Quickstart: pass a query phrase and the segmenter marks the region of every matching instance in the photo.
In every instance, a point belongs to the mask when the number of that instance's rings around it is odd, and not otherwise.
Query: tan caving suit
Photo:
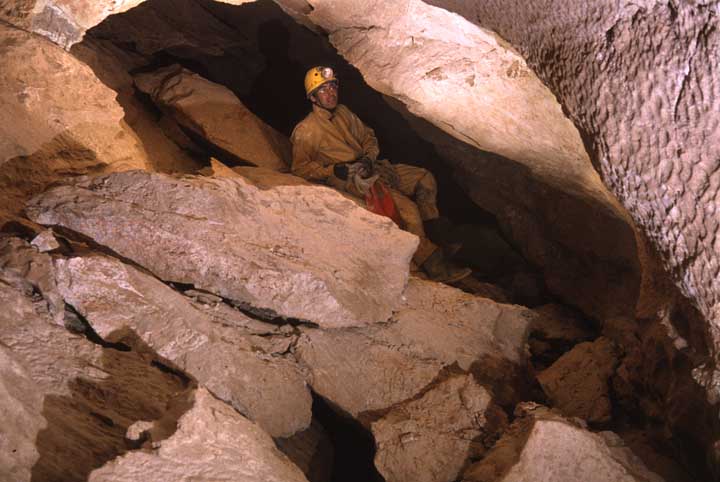
[[[343,163],[352,162],[364,156],[376,161],[379,153],[378,142],[373,130],[368,127],[344,105],[339,104],[333,113],[314,104],[311,113],[295,127],[291,137],[293,148],[292,173],[311,181],[322,182],[355,195],[360,195],[353,187],[352,183],[335,177],[333,173],[333,165]],[[420,244],[413,258],[414,262],[420,267],[438,247],[426,238],[422,222],[437,218],[439,214],[436,201],[437,188],[434,176],[426,169],[404,164],[394,164],[393,167],[399,178],[399,184],[391,187],[391,193],[408,231],[420,237]]]

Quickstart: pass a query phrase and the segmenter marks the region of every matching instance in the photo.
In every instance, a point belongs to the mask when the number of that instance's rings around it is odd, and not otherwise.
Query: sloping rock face
[[[716,240],[718,221],[715,207],[720,176],[717,161],[720,157],[720,124],[717,119],[720,102],[720,84],[715,60],[720,52],[717,6],[713,3],[659,3],[605,2],[567,6],[563,1],[545,0],[531,3],[516,1],[461,2],[450,0],[431,0],[433,4],[457,11],[474,22],[495,30],[520,50],[538,74],[557,96],[573,120],[591,141],[588,146],[605,181],[662,254],[667,268],[684,294],[693,300],[709,322],[714,354],[718,351],[718,321],[720,317],[720,268]],[[698,379],[717,397],[720,390],[711,362],[705,371],[697,370]]]
[[[182,126],[242,161],[261,167],[277,170],[288,170],[291,160],[291,146],[289,140],[264,123],[245,107],[229,89],[208,80],[178,65],[174,65],[149,73],[140,74],[135,77],[135,84],[143,92],[149,94],[159,107],[166,111]]]
[[[54,262],[59,291],[67,302],[80,312],[103,339],[112,341],[112,334],[128,328],[133,330],[146,344],[174,366],[191,376],[215,395],[258,424],[274,437],[287,437],[310,425],[312,401],[303,376],[293,363],[267,352],[247,334],[253,331],[244,328],[258,323],[237,312],[215,310],[209,312],[157,280],[128,265],[104,256],[93,255],[66,259],[58,259]],[[277,327],[266,326],[267,335],[279,334]]]
[[[479,438],[485,430],[492,432],[493,428],[486,413],[490,407],[492,396],[469,375],[453,377],[441,383],[424,394],[419,398],[392,410],[380,420],[372,423],[372,429],[377,445],[375,464],[387,482],[450,482],[456,480],[467,459],[474,439]]]
[[[485,459],[468,469],[462,478],[463,482],[516,482],[533,481],[574,482],[578,481],[599,482],[662,482],[662,478],[648,470],[644,465],[622,442],[616,435],[610,432],[594,434],[542,408],[533,407],[530,403],[530,411],[517,420],[495,446]]]
[[[92,482],[107,482],[136,481],[146,479],[150,473],[154,482],[190,482],[200,480],[231,480],[241,482],[308,482],[302,472],[277,450],[272,439],[257,426],[234,411],[227,405],[215,399],[205,389],[199,389],[195,394],[194,406],[179,419],[177,432],[169,438],[159,443],[159,447],[149,452],[137,451],[119,458],[92,473],[88,480]]]
[[[145,168],[147,160],[138,140],[122,121],[124,113],[115,100],[116,94],[97,79],[91,69],[57,46],[43,38],[0,24],[0,56],[3,60],[3,67],[0,73],[0,103],[3,107],[0,116],[0,183],[3,195],[0,199],[0,221],[20,210],[25,199],[42,190],[50,183],[65,177],[93,172]]]
[[[23,29],[46,37],[61,46],[68,48],[81,40],[86,30],[97,24],[110,15],[120,13],[138,5],[145,0],[102,0],[90,2],[79,0],[0,0],[0,19]],[[220,0],[226,3],[238,5],[254,0]]]
[[[42,224],[62,226],[82,234],[147,268],[163,280],[190,284],[275,316],[310,321],[324,327],[354,326],[387,320],[396,306],[407,281],[409,261],[418,243],[417,238],[396,228],[392,222],[369,212],[329,189],[316,186],[282,186],[269,190],[262,190],[239,178],[179,178],[137,171],[106,176],[51,190],[35,199],[27,209],[32,219]]]
[[[295,347],[296,358],[310,371],[310,384],[314,390],[344,412],[360,419],[365,412],[382,410],[414,397],[438,377],[442,369],[455,365],[465,371],[470,371],[486,386],[492,390],[499,403],[517,401],[516,383],[525,367],[525,347],[529,322],[533,315],[530,310],[511,305],[501,305],[446,286],[412,278],[402,305],[389,324],[349,330],[332,330],[302,329],[303,333]]]

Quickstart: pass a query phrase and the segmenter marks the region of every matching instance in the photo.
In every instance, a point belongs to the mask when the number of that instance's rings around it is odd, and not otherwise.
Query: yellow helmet
[[[314,91],[321,86],[329,82],[338,82],[338,81],[332,68],[321,66],[317,66],[308,70],[305,76],[304,83],[307,97],[309,98]]]

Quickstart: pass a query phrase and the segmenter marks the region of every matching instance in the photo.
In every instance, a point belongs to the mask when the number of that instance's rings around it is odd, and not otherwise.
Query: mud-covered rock
[[[473,447],[474,441],[482,436],[491,437],[502,425],[503,418],[492,404],[492,396],[469,375],[451,377],[433,387],[418,398],[393,408],[380,419],[371,424],[377,447],[375,465],[387,482],[450,482],[456,480],[471,453],[476,451]]]
[[[663,482],[661,477],[649,471],[638,457],[612,432],[593,433],[541,407],[528,404],[521,408],[525,413],[515,421],[484,459],[466,470],[461,480],[465,482],[524,482],[529,481],[546,482]]]
[[[59,291],[65,300],[84,316],[98,335],[111,342],[113,334],[129,328],[165,360],[192,377],[214,394],[257,423],[273,436],[286,437],[306,428],[310,422],[312,401],[303,376],[293,362],[263,351],[243,329],[237,318],[248,318],[237,311],[232,319],[218,309],[206,311],[191,303],[189,299],[152,277],[120,261],[100,255],[55,260]]]
[[[157,482],[188,482],[200,480],[231,480],[239,482],[307,482],[301,471],[284,455],[277,449],[272,439],[259,427],[236,412],[232,408],[216,399],[204,389],[197,389],[193,407],[179,419],[177,431],[169,438],[158,443],[154,449],[149,451],[133,451],[93,471],[88,480],[92,482],[127,482],[145,480],[150,477]]]
[[[153,100],[181,126],[206,140],[241,161],[276,170],[288,170],[291,160],[291,148],[290,141],[258,118],[228,88],[208,80],[178,65],[173,65],[154,72],[135,75],[135,84],[142,91],[150,95]]]
[[[612,342],[603,336],[594,341],[581,343],[558,359],[551,367],[538,374],[538,380],[553,405],[561,410],[565,416],[578,417],[592,423],[609,422],[612,408],[609,392],[609,383],[619,363],[619,353]]]
[[[53,189],[35,198],[27,209],[31,218],[42,224],[63,226],[84,235],[145,267],[163,280],[191,284],[275,316],[311,321],[323,327],[353,326],[387,320],[398,303],[407,281],[409,261],[418,243],[417,237],[400,230],[388,219],[372,214],[330,189],[318,186],[280,186],[264,190],[241,178],[177,177],[134,171],[101,177]]]

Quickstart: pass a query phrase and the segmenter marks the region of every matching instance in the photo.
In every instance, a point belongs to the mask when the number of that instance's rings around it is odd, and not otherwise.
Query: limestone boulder
[[[277,449],[272,439],[259,427],[236,412],[232,408],[216,399],[204,389],[199,389],[194,395],[194,405],[178,421],[177,431],[169,438],[156,444],[152,450],[131,452],[93,471],[88,480],[92,482],[126,482],[146,480],[150,475],[155,482],[188,482],[200,480],[231,480],[241,482],[308,482],[302,472]]]
[[[608,338],[601,337],[594,341],[581,343],[561,357],[550,367],[539,374],[537,378],[553,405],[562,411],[564,415],[578,417],[592,423],[609,422],[612,408],[609,392],[609,383],[619,363],[619,352]]]
[[[291,160],[291,146],[289,140],[256,117],[228,88],[210,81],[178,65],[173,65],[154,72],[135,75],[135,84],[141,91],[150,95],[154,101],[180,125],[240,161],[267,168],[288,171]]]
[[[527,404],[520,410],[526,412],[515,421],[484,459],[466,470],[461,480],[465,482],[522,482],[526,481],[549,482],[575,482],[580,480],[590,482],[662,482],[662,478],[647,469],[640,459],[612,432],[593,433],[541,407]]]
[[[387,320],[398,303],[407,281],[410,259],[417,246],[418,238],[396,228],[392,222],[367,211],[330,189],[317,186],[280,186],[270,189],[261,189],[241,178],[177,177],[135,171],[104,176],[53,189],[35,198],[27,209],[29,216],[41,224],[62,226],[82,234],[145,267],[163,280],[191,284],[224,297],[276,316],[309,321],[324,327],[347,327]]]
[[[402,405],[394,407],[380,419],[371,424],[377,447],[374,463],[387,482],[451,482],[457,479],[473,449],[473,441],[484,436],[490,438],[499,427],[493,411],[491,394],[477,383],[470,374],[448,378],[426,392],[420,397]]]
[[[107,341],[113,342],[113,334],[130,329],[163,359],[192,377],[218,397],[261,426],[272,436],[287,437],[307,427],[310,422],[312,401],[303,376],[292,361],[263,351],[242,328],[242,322],[236,318],[248,318],[237,311],[231,319],[218,310],[211,314],[194,304],[186,297],[154,278],[115,259],[97,255],[58,259],[55,263],[59,291],[67,302],[83,315],[98,334]]]
[[[526,362],[525,349],[529,321],[533,315],[529,310],[511,305],[501,305],[447,286],[413,278],[408,285],[403,302],[389,323],[349,330],[332,330],[302,329],[303,333],[295,347],[295,356],[310,371],[310,383],[314,391],[348,414],[359,418],[363,413],[385,409],[415,396],[437,378],[443,368],[457,365],[460,369],[471,372],[486,385],[493,388],[494,396],[508,402],[517,399],[521,385],[509,382],[522,380]]]
[[[25,200],[59,179],[75,175],[146,167],[147,158],[137,139],[123,122],[124,112],[115,99],[116,93],[99,81],[90,68],[56,45],[38,36],[0,24],[0,56],[4,60],[0,76],[0,164],[1,168],[0,183],[3,195],[0,199],[0,222],[20,212]]]

